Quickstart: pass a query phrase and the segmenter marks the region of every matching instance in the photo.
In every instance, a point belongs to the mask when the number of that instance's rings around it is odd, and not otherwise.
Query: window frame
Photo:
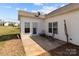
[[[32,34],[37,34],[38,24],[37,22],[32,22]]]
[[[53,22],[53,34],[58,34],[58,22]]]
[[[30,33],[30,22],[25,22],[25,29],[24,27],[25,33]],[[26,24],[29,24],[28,28],[27,26],[26,28]],[[27,29],[28,29],[28,30],[27,31]]]
[[[50,33],[54,32],[53,31],[52,25],[53,26],[52,22],[49,22],[48,25],[48,32]],[[51,24],[51,25],[50,26],[50,24]]]

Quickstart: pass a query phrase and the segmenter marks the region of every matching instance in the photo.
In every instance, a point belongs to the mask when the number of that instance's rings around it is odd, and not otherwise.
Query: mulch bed
[[[53,50],[49,51],[49,53],[53,56],[79,56],[79,46],[74,45],[70,43],[67,44],[67,43]]]

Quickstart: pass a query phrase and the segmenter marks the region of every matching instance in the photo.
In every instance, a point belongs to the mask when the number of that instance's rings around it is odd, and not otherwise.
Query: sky
[[[46,14],[51,12],[52,11],[56,9],[64,6],[68,4],[65,3],[0,3],[0,19],[4,21],[9,21],[18,22],[18,10],[22,10],[30,12],[38,12],[38,11],[42,13],[42,14]]]

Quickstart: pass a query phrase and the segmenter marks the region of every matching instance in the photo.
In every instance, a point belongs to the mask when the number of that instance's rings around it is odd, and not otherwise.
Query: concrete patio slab
[[[51,41],[53,42],[49,41],[50,40],[39,36],[33,36],[31,37],[27,35],[26,37],[26,35],[22,35],[22,40],[27,57],[28,56],[37,56],[45,54],[46,55],[52,55],[47,51],[49,51],[58,47],[64,44],[66,43],[64,42],[59,40]]]

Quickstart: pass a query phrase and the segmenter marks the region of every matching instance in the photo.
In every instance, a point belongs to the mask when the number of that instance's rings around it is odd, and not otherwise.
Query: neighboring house
[[[15,26],[15,27],[19,26],[19,23],[15,22],[6,21],[8,22],[4,22],[4,26]]]
[[[5,26],[9,26],[9,22],[5,22],[4,25]]]
[[[70,4],[69,4],[65,6],[55,10],[48,14],[44,15],[40,15],[39,17],[35,16],[36,14],[37,13],[32,13],[23,11],[19,11],[19,17],[18,17],[21,23],[21,35],[38,35],[42,33],[43,32],[45,32],[46,35],[52,36],[54,34],[56,35],[54,37],[61,40],[66,41],[67,40],[66,37],[65,32],[64,21],[65,19],[67,27],[67,31],[69,38],[68,36],[69,42],[70,42],[74,44],[79,45],[79,4],[77,3],[72,4],[74,3]]]
[[[15,23],[14,26],[18,26],[18,23]]]

